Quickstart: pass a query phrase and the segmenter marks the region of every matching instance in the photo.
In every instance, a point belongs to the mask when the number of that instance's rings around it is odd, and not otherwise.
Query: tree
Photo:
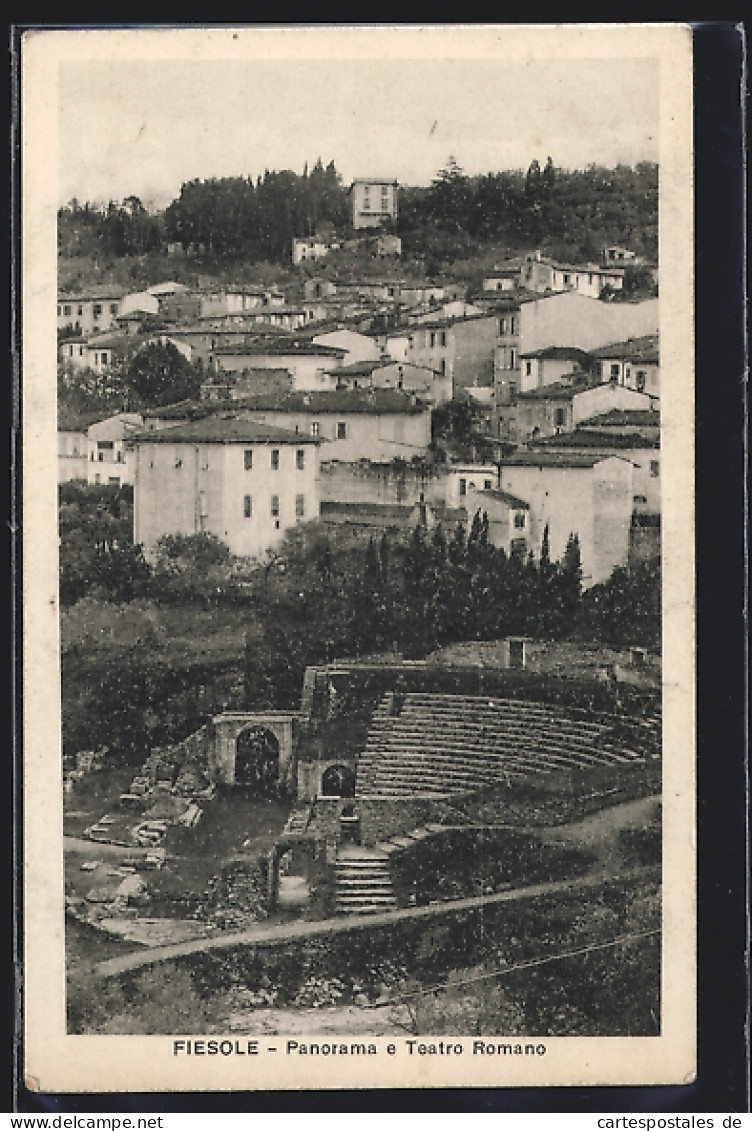
[[[456,230],[463,226],[463,218],[467,211],[470,200],[470,182],[453,156],[450,155],[447,166],[440,170],[430,187],[428,202],[432,217],[439,225]]]
[[[192,365],[170,341],[151,343],[138,350],[125,365],[124,379],[141,407],[155,407],[186,399],[194,399],[198,397],[204,377],[203,372]]]
[[[556,170],[551,156],[548,156],[542,173],[540,182],[541,186],[541,192],[544,199],[549,199],[552,193],[556,180]]]
[[[171,603],[180,602],[197,602],[206,607],[227,595],[233,587],[232,570],[232,556],[227,545],[215,536],[204,532],[191,535],[165,535],[157,541],[153,573],[153,591],[162,599]]]
[[[591,634],[615,646],[634,644],[650,647],[659,647],[661,636],[661,575],[660,562],[640,562],[632,567],[616,567],[608,581],[588,589],[583,601],[584,625]]]

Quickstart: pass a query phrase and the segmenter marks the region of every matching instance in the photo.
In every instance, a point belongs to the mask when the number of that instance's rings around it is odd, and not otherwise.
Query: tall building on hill
[[[357,178],[352,181],[351,191],[352,225],[356,229],[379,227],[386,218],[396,219],[398,207],[398,184],[396,180],[387,178]]]

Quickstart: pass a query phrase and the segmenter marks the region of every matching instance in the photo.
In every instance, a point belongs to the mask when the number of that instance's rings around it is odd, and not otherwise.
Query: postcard
[[[692,31],[686,24],[51,28],[25,32],[21,41],[24,760],[24,1080],[33,1091],[57,1093],[682,1084],[695,1078],[694,497]]]

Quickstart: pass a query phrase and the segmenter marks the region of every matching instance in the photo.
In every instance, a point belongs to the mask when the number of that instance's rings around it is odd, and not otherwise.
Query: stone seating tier
[[[634,742],[644,734],[647,747],[653,747],[661,725],[657,719],[616,720],[610,716],[576,717],[545,704],[480,697],[412,693],[404,695],[398,713],[392,714],[393,698],[386,695],[377,709],[357,770],[356,796],[417,796],[465,793],[515,778],[573,768],[584,769],[617,763],[627,763],[644,758],[645,751],[634,748]],[[630,742],[617,740],[619,726],[629,736]]]

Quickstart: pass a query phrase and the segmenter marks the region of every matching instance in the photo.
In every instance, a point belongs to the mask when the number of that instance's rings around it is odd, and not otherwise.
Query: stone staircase
[[[395,909],[397,905],[393,890],[390,866],[391,857],[418,842],[445,831],[445,826],[435,823],[427,823],[377,844],[374,848],[357,848],[351,845],[340,849],[340,855],[335,863],[336,885],[336,910],[340,913],[349,914],[373,912]]]
[[[344,914],[363,914],[396,909],[397,905],[393,890],[388,854],[376,849],[349,847],[341,851],[335,865],[336,891],[335,902],[336,912]]]
[[[308,827],[312,813],[313,805],[308,802],[297,804],[288,817],[281,835],[294,835],[304,833]]]

